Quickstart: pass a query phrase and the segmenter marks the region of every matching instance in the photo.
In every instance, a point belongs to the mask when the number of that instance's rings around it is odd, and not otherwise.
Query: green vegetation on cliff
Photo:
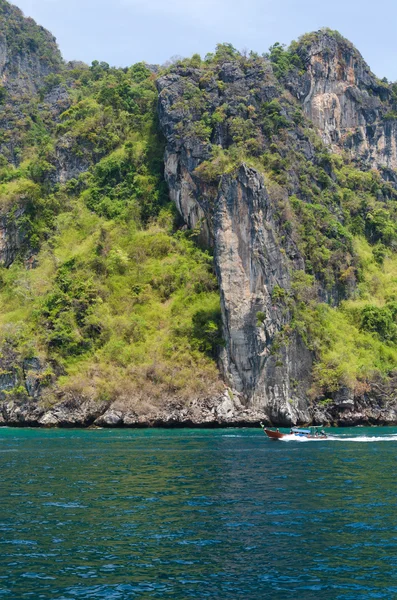
[[[16,166],[2,157],[0,177],[2,210],[24,235],[18,257],[10,267],[1,270],[0,315],[0,338],[20,359],[38,357],[47,366],[42,384],[51,384],[57,379],[56,390],[64,394],[105,400],[152,401],[169,396],[185,399],[192,393],[209,393],[217,388],[216,349],[221,342],[219,297],[211,256],[197,247],[191,234],[178,232],[175,227],[177,215],[169,201],[162,173],[164,144],[158,129],[156,111],[157,94],[152,73],[141,63],[127,69],[113,69],[105,64],[94,63],[90,68],[83,67],[48,77],[43,95],[67,85],[69,96],[68,105],[51,126],[38,117],[23,139],[22,150]],[[67,152],[63,167],[67,184],[56,180],[56,169],[66,146]]]
[[[0,34],[6,38],[7,42],[7,53],[10,60],[11,57],[11,70],[13,67],[12,60],[18,57],[25,57],[31,60],[33,56],[37,54],[38,58],[46,63],[49,67],[61,68],[62,62],[61,56],[54,37],[46,30],[42,27],[38,26],[32,18],[25,18],[20,9],[10,4],[5,0],[0,0]]]

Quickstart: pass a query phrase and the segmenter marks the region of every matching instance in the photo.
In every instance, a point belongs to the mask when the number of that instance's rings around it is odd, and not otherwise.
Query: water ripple
[[[16,430],[4,428],[0,430],[0,598],[41,600],[122,599],[225,600],[291,599],[320,600],[393,599],[397,594],[397,504],[395,476],[397,429],[340,430],[336,439],[279,444],[266,440],[261,431],[251,430],[126,430],[66,431]]]

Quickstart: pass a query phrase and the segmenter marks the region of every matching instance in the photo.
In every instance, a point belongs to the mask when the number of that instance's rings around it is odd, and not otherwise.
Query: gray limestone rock
[[[25,237],[24,231],[19,222],[19,219],[24,216],[25,209],[23,205],[22,205],[17,208],[14,207],[11,214],[6,214],[0,215],[0,262],[3,266],[8,267],[13,263],[23,244]]]
[[[308,420],[307,405],[303,391],[309,386],[312,360],[310,353],[293,332],[288,344],[275,351],[274,343],[291,318],[287,310],[272,300],[272,293],[276,285],[287,291],[290,287],[290,262],[279,241],[272,204],[264,184],[263,177],[256,171],[243,165],[235,177],[224,175],[220,187],[214,220],[215,254],[215,263],[221,294],[222,312],[226,345],[221,357],[224,374],[230,385],[241,393],[248,406],[264,410],[270,419],[290,425],[298,420]],[[298,388],[292,385],[292,380],[301,382]],[[258,322],[258,313],[265,316],[263,321]]]
[[[296,334],[291,333],[287,342],[278,343],[290,319],[289,311],[271,299],[276,286],[289,292],[291,283],[291,267],[304,269],[304,264],[292,239],[285,235],[282,243],[275,214],[276,206],[269,194],[262,177],[256,170],[243,165],[233,175],[223,175],[218,186],[202,180],[197,172],[197,167],[210,156],[211,146],[192,133],[179,133],[185,118],[183,104],[177,102],[193,86],[201,85],[201,73],[196,69],[181,69],[158,80],[160,123],[168,141],[165,156],[165,174],[171,196],[188,227],[193,228],[201,224],[202,239],[214,248],[215,267],[220,288],[225,348],[221,351],[220,361],[225,380],[233,390],[239,393],[242,403],[248,410],[259,412],[271,421],[288,424],[310,420],[306,392],[310,384],[312,357]],[[225,63],[219,67],[219,79],[227,85],[221,88],[206,80],[206,109],[211,113],[226,102],[230,115],[237,114],[239,101],[245,97],[245,104],[260,107],[260,102],[270,101],[276,94],[276,83],[269,66],[264,61],[251,65],[247,74],[235,63]],[[216,143],[228,144],[228,131],[220,126],[214,134]],[[266,317],[258,323],[258,313]]]
[[[303,76],[296,71],[289,74],[285,83],[293,95],[300,100],[306,114],[318,129],[324,142],[334,151],[346,150],[354,157],[364,162],[370,167],[384,167],[397,169],[397,124],[395,120],[384,119],[390,111],[391,88],[376,78],[360,54],[350,42],[325,30],[316,33],[311,44],[306,44],[300,50],[304,57],[306,70]]]

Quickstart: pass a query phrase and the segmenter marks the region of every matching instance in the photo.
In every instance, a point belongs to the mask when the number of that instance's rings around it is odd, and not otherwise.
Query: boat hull
[[[327,439],[327,436],[322,434],[318,435],[315,435],[307,433],[301,433],[295,432],[287,434],[265,428],[264,427],[264,432],[268,437],[270,439],[275,440],[279,440],[283,438],[287,437],[291,439],[291,437],[311,439],[317,439],[315,440],[323,439]]]
[[[279,431],[275,431],[271,430],[265,428],[264,431],[269,438],[273,440],[278,440],[284,438],[282,437],[286,437],[286,434],[280,433]]]

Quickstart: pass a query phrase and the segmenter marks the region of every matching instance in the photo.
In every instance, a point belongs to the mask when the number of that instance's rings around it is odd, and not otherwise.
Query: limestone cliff
[[[274,206],[264,184],[263,178],[255,170],[242,165],[235,177],[223,176],[217,198],[214,218],[215,262],[221,294],[222,311],[226,344],[221,356],[222,367],[229,384],[242,395],[248,405],[258,410],[263,410],[272,422],[287,423],[310,420],[305,393],[310,384],[312,356],[297,334],[291,334],[288,345],[282,345],[276,350],[276,341],[290,321],[290,315],[273,297],[276,287],[289,291],[291,283],[291,269],[295,263],[297,268],[302,259],[297,255],[293,257],[287,255],[280,244],[279,232],[274,213]]]
[[[303,36],[296,49],[304,65],[304,74],[296,69],[286,77],[286,87],[300,100],[306,114],[321,133],[322,139],[334,151],[346,150],[355,158],[374,168],[385,167],[393,170],[397,169],[397,125],[392,110],[391,98],[392,94],[391,88],[373,74],[361,55],[353,45],[336,32],[322,30],[316,33]]]
[[[326,408],[308,399],[314,355],[291,325],[292,315],[287,303],[276,301],[278,290],[289,297],[294,274],[312,269],[312,255],[303,256],[299,248],[303,248],[297,229],[290,231],[280,213],[291,213],[289,197],[298,197],[313,203],[304,179],[321,194],[320,176],[331,188],[337,177],[328,164],[324,177],[307,168],[299,157],[305,157],[321,170],[324,151],[307,131],[310,121],[317,127],[325,146],[334,151],[349,149],[353,158],[363,166],[387,168],[383,176],[393,179],[396,156],[393,123],[384,118],[391,109],[389,86],[377,80],[354,47],[339,35],[323,31],[303,37],[296,50],[302,67],[291,69],[281,81],[302,106],[308,121],[302,120],[294,103],[276,80],[269,62],[255,57],[234,61],[232,56],[220,56],[214,68],[176,67],[158,80],[160,123],[168,141],[165,157],[165,173],[172,198],[189,228],[200,228],[202,241],[213,247],[221,298],[225,346],[221,353],[220,362],[225,379],[246,406],[263,411],[270,421],[285,424],[314,420],[334,421],[346,413],[346,422],[357,420],[396,420],[396,406],[388,400],[380,407],[375,384],[368,383],[365,393],[350,391],[346,401],[346,389],[332,391],[333,403]],[[336,286],[330,289],[319,268],[316,274],[318,298],[337,304],[355,290],[355,257],[346,238],[340,237],[333,273],[342,267],[354,277],[349,281],[336,272]],[[257,169],[243,165],[234,171],[229,163],[238,164],[238,147],[249,149],[251,157],[279,155],[288,166],[284,175],[275,167],[284,190],[265,181]],[[342,205],[334,204],[332,212],[342,226]]]
[[[198,69],[182,69],[158,79],[160,121],[168,140],[165,159],[165,173],[171,196],[189,227],[201,226],[201,238],[214,248],[215,264],[220,288],[225,346],[221,353],[220,362],[225,379],[246,406],[263,412],[270,421],[287,424],[310,419],[307,391],[310,386],[312,355],[296,332],[289,332],[286,344],[284,332],[289,329],[292,314],[273,297],[279,288],[287,294],[291,288],[291,276],[294,270],[304,269],[304,261],[292,236],[282,230],[276,191],[269,193],[262,175],[255,169],[243,165],[233,174],[220,176],[218,184],[200,171],[200,167],[210,156],[214,146],[228,148],[233,142],[233,120],[246,116],[247,106],[253,114],[278,96],[277,84],[268,62],[261,60],[248,61],[244,71],[238,63],[229,60],[220,64],[216,73],[210,77]],[[215,123],[211,139],[203,140],[196,125],[206,110],[213,116],[226,109],[228,118]],[[290,143],[313,156],[315,151],[308,139],[291,132]],[[259,131],[257,141],[266,149],[272,142]],[[186,94],[196,99],[193,109],[184,102]],[[286,105],[283,111],[287,121],[291,107]]]
[[[397,87],[378,80],[352,45],[336,32],[324,30],[304,36],[287,50],[278,45],[279,65],[274,50],[268,55],[242,54],[226,43],[203,60],[197,55],[162,69],[139,64],[127,69],[112,69],[105,63],[64,65],[53,36],[4,0],[0,0],[0,255],[2,319],[0,329],[0,424],[19,426],[186,426],[253,425],[260,420],[279,425],[314,422],[344,424],[397,422],[397,290],[395,283],[397,236]],[[175,232],[167,193],[185,223]],[[346,361],[358,357],[352,368]],[[161,160],[165,145],[163,177]]]
[[[0,5],[0,72],[2,84],[10,93],[27,95],[36,93],[43,84],[46,77],[52,73],[57,72],[62,68],[62,59],[54,37],[46,30],[38,25],[31,19],[25,19],[21,10],[5,1],[1,0]]]
[[[1,0],[0,5],[0,137],[0,152],[3,163],[9,161],[17,165],[21,161],[22,142],[25,132],[33,123],[28,121],[33,111],[31,103],[37,101],[39,92],[43,87],[47,77],[60,72],[63,67],[63,62],[54,37],[46,30],[38,25],[31,19],[26,19],[21,11],[15,6]],[[10,207],[10,202],[2,202],[0,210],[0,264],[9,267],[18,255],[26,240],[26,228],[23,223],[28,197],[25,193],[16,194],[16,200]],[[65,105],[57,99],[45,98],[41,108],[42,112],[48,113],[56,107],[58,114]],[[31,256],[30,250],[26,248],[27,265]],[[50,118],[55,117],[53,112]],[[37,121],[37,116],[32,117]]]

